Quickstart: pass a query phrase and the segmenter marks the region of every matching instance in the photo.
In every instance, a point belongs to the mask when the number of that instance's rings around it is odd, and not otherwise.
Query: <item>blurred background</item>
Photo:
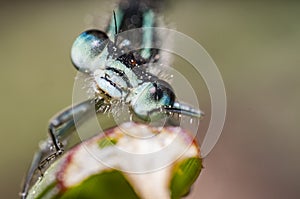
[[[228,109],[225,127],[217,145],[204,161],[205,168],[198,179],[189,198],[222,199],[280,199],[284,198],[295,199],[300,198],[300,133],[299,129],[300,95],[300,27],[299,23],[300,13],[300,1],[210,1],[206,0],[194,1],[169,1],[164,15],[165,20],[178,30],[195,39],[207,50],[219,68],[225,83],[228,102]],[[22,179],[40,140],[46,137],[47,122],[54,113],[71,104],[73,83],[76,72],[70,61],[70,48],[77,35],[95,22],[99,23],[98,27],[103,28],[115,5],[111,2],[94,0],[86,1],[34,1],[30,1],[0,1],[0,86],[1,90],[0,107],[0,131],[1,135],[0,154],[0,188],[1,198],[9,199],[18,197]],[[200,107],[209,114],[204,120],[201,129],[206,129],[209,121],[210,102],[205,85],[193,81],[199,91]]]

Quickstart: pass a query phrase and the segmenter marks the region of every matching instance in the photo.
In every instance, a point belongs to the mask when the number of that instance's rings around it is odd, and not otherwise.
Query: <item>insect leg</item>
[[[25,199],[28,193],[29,188],[31,183],[31,179],[32,179],[35,173],[35,172],[39,165],[42,159],[43,155],[43,150],[41,150],[35,153],[31,164],[27,172],[27,174],[25,178],[24,179],[23,183],[22,192],[20,193],[21,199]]]
[[[46,165],[47,160],[51,160],[62,154],[63,150],[64,150],[63,146],[63,142],[67,142],[67,138],[74,132],[75,128],[75,121],[77,125],[77,122],[82,122],[82,120],[86,120],[97,110],[101,110],[97,112],[101,114],[103,109],[97,108],[104,105],[104,99],[95,102],[91,100],[85,101],[74,106],[69,107],[59,113],[51,119],[48,128],[48,132],[53,146],[55,150],[55,153],[51,154],[43,161],[41,163],[39,167],[42,168],[44,163]]]
[[[62,142],[67,142],[69,136],[74,132],[75,128],[75,122],[80,121],[87,120],[93,111],[100,110],[96,113],[103,113],[107,109],[102,107],[107,106],[102,99],[95,102],[89,100],[85,101],[74,106],[69,107],[59,113],[51,119],[49,124],[48,131],[50,136],[51,137],[41,142],[39,149],[34,155],[32,162],[24,179],[22,187],[22,192],[20,193],[21,199],[25,199],[27,195],[32,182],[36,175],[36,171],[38,170],[42,173],[42,169],[47,163],[61,155],[64,149],[63,150]],[[55,151],[54,153],[51,153],[51,148],[54,147]]]

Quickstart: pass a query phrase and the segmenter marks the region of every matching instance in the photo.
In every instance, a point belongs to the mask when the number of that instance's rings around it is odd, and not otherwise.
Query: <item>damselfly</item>
[[[47,163],[63,153],[66,139],[75,128],[75,124],[74,118],[85,120],[88,116],[90,112],[96,109],[97,113],[103,113],[112,106],[112,101],[119,101],[128,106],[133,114],[138,118],[144,121],[161,118],[173,113],[183,114],[188,116],[200,118],[202,114],[200,110],[192,108],[177,101],[173,90],[169,83],[168,83],[149,71],[150,64],[158,62],[161,57],[160,49],[149,48],[149,43],[156,42],[163,39],[158,36],[151,28],[157,26],[156,13],[159,7],[159,1],[145,1],[123,0],[114,14],[105,32],[95,29],[86,31],[79,35],[72,46],[71,55],[72,62],[77,70],[89,77],[91,89],[95,92],[95,98],[83,102],[65,110],[60,113],[51,120],[48,128],[50,137],[40,145],[40,150],[35,155],[31,166],[25,179],[21,196],[25,199],[33,177],[38,169],[40,172]],[[136,29],[134,36],[132,40],[122,36],[123,32]]]

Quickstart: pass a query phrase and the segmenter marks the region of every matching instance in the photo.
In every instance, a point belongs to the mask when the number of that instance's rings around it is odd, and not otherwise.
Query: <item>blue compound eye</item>
[[[131,104],[132,108],[136,115],[143,119],[149,119],[149,116],[158,118],[164,115],[161,110],[165,108],[166,107],[173,107],[173,105],[175,101],[175,95],[170,85],[162,80],[157,80],[159,81],[151,82],[146,82],[140,85],[135,91],[137,94],[132,99]]]
[[[76,69],[82,72],[88,73],[94,70],[94,69],[98,63],[105,48],[109,40],[108,41],[108,36],[103,32],[99,30],[89,30],[82,33],[78,36],[73,44],[71,51],[71,56],[72,62]]]
[[[173,104],[175,100],[175,95],[170,85],[165,82],[160,80],[161,81],[153,82],[152,85],[153,87],[149,90],[152,100],[160,103],[161,105],[166,106],[173,105]]]

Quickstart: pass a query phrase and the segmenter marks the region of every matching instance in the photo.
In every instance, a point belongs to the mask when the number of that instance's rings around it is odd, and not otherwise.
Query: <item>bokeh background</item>
[[[189,198],[224,199],[280,199],[284,198],[293,199],[300,198],[300,133],[299,129],[300,75],[300,23],[300,1],[180,1],[169,1],[165,14],[166,21],[180,31],[190,36],[202,44],[217,64],[224,80],[228,101],[228,109],[226,123],[220,139],[214,149],[205,159],[205,168],[197,181]],[[115,4],[107,1],[69,1],[65,0],[55,1],[30,1],[0,1],[0,87],[1,91],[0,104],[0,177],[0,187],[1,199],[17,198],[22,179],[40,140],[46,137],[47,122],[51,116],[64,107],[71,104],[73,83],[76,72],[72,66],[69,56],[72,43],[76,36],[95,22],[99,22],[99,27],[103,27]],[[205,129],[209,121],[210,103],[204,85],[198,85],[199,99],[203,95],[200,105],[208,114],[201,127]]]

